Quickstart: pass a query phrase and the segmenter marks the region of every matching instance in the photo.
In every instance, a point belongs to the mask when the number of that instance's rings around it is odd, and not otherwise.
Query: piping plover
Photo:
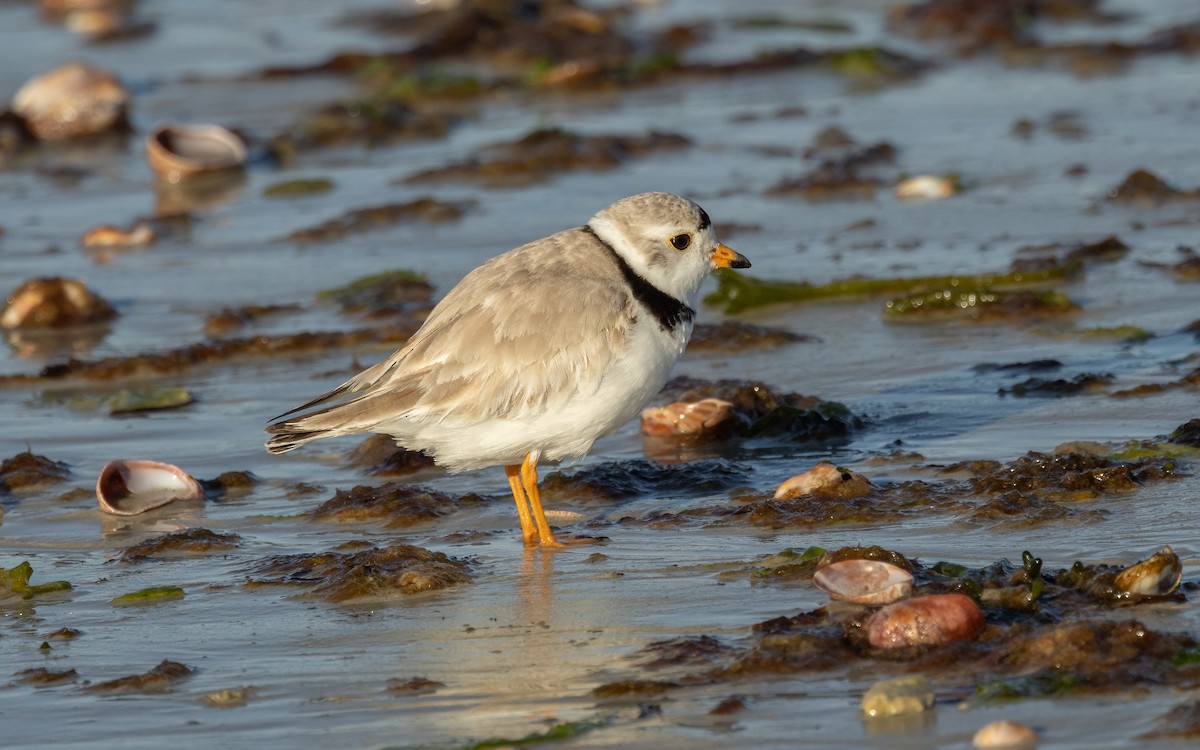
[[[333,390],[277,418],[266,430],[275,435],[265,444],[271,453],[282,453],[319,438],[370,432],[389,434],[399,445],[431,455],[438,464],[454,472],[503,464],[515,500],[526,543],[559,548],[545,517],[537,485],[537,463],[584,456],[596,439],[611,433],[634,417],[662,387],[690,337],[699,285],[715,267],[747,268],[749,260],[717,241],[709,216],[693,201],[667,193],[645,193],[623,199],[598,212],[587,224],[542,238],[500,255],[473,270],[441,300],[406,346]]]

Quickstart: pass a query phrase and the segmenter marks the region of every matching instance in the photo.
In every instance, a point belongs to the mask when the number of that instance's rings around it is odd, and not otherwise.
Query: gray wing
[[[413,338],[392,356],[290,414],[361,393],[312,413],[273,423],[267,431],[278,434],[267,443],[271,452],[283,452],[320,437],[370,431],[377,426],[400,419],[433,424],[450,416],[475,420],[512,415],[535,415],[559,408],[576,396],[594,393],[613,358],[623,349],[635,315],[633,300],[607,254],[594,238],[577,229],[555,235],[499,256],[471,272],[439,303]]]

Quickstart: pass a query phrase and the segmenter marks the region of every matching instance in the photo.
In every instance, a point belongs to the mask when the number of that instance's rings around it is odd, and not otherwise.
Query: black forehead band
[[[699,229],[702,231],[706,229],[711,226],[711,221],[709,216],[704,209],[697,207],[699,208],[700,220]]]

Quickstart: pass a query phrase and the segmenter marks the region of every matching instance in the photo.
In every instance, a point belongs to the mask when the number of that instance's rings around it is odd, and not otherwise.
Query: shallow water
[[[0,289],[56,273],[84,279],[122,314],[106,337],[75,355],[90,358],[163,350],[203,340],[203,319],[226,306],[311,303],[316,292],[388,268],[420,269],[443,291],[487,256],[586,219],[614,198],[649,189],[693,195],[718,222],[760,226],[725,239],[753,260],[756,277],[811,280],[1003,271],[1023,246],[1091,242],[1115,233],[1133,249],[1120,262],[1089,265],[1085,277],[1063,288],[1084,308],[1067,322],[895,325],[882,320],[880,299],[763,308],[737,318],[819,338],[766,352],[686,355],[675,372],[706,378],[747,378],[845,403],[869,424],[838,444],[748,443],[721,456],[747,467],[747,485],[765,491],[823,458],[861,471],[879,484],[908,477],[909,464],[872,462],[898,445],[932,464],[1015,457],[1075,440],[1119,443],[1163,435],[1198,415],[1194,389],[1119,400],[1103,392],[1058,399],[996,395],[1019,377],[973,371],[976,364],[1060,359],[1064,375],[1113,373],[1114,389],[1175,380],[1198,344],[1183,328],[1200,317],[1200,286],[1151,265],[1181,261],[1180,247],[1196,247],[1200,202],[1136,209],[1102,200],[1132,170],[1145,167],[1181,189],[1200,186],[1195,134],[1200,123],[1196,57],[1142,56],[1120,73],[1083,78],[1058,69],[1005,67],[992,58],[947,61],[912,81],[872,88],[820,70],[669,83],[618,94],[495,100],[441,141],[307,153],[286,171],[255,163],[224,204],[196,211],[190,232],[106,258],[78,247],[77,237],[99,223],[126,224],[155,210],[154,182],[136,139],[114,149],[51,148],[0,172]],[[604,506],[553,497],[552,506],[592,520],[569,528],[610,537],[604,547],[551,554],[522,550],[501,470],[414,478],[446,493],[480,492],[492,501],[402,533],[366,524],[315,523],[301,516],[341,488],[378,481],[342,464],[351,439],[271,458],[261,449],[264,422],[389,352],[365,347],[204,367],[155,384],[186,385],[198,402],[182,409],[118,417],[69,405],[58,387],[0,390],[0,458],[30,449],[71,466],[72,480],[40,493],[1,495],[0,567],[31,562],[36,582],[69,579],[74,590],[0,608],[0,722],[6,747],[302,746],[307,747],[454,746],[491,737],[523,737],[559,722],[603,718],[607,724],[570,742],[577,747],[794,747],[961,747],[988,720],[1009,717],[1041,728],[1047,748],[1185,747],[1187,740],[1135,740],[1189,694],[1165,690],[1116,691],[1107,696],[973,705],[968,690],[940,684],[938,707],[911,725],[870,725],[859,719],[860,694],[883,673],[784,676],[681,688],[644,716],[636,705],[598,706],[591,689],[639,673],[633,654],[650,642],[699,633],[745,645],[753,623],[817,608],[826,598],[810,585],[755,585],[719,574],[789,547],[879,544],[912,557],[981,566],[1031,550],[1053,571],[1077,559],[1126,565],[1169,543],[1184,560],[1184,582],[1197,582],[1200,481],[1193,475],[1085,504],[1111,513],[1100,522],[997,527],[913,514],[901,522],[773,531],[732,525],[655,526],[618,524],[623,517],[731,502],[726,492],[654,493]],[[231,81],[268,65],[312,63],[342,48],[384,49],[390,41],[335,22],[343,11],[372,4],[167,2],[141,9],[158,30],[143,40],[96,46],[40,20],[31,4],[0,4],[0,92],[68,59],[83,58],[118,73],[134,92],[133,125],[140,134],[165,121],[217,121],[265,138],[317,103],[347,95],[348,83],[331,78]],[[396,601],[335,605],[242,586],[250,563],[275,554],[325,551],[355,539],[410,543],[474,560],[474,583]],[[673,131],[692,137],[694,147],[516,189],[398,184],[405,176],[548,124],[588,133]],[[888,140],[900,151],[893,173],[958,173],[969,189],[948,201],[901,202],[883,188],[873,200],[814,202],[763,195],[779,178],[808,170],[799,153],[830,124],[865,144]],[[736,27],[726,3],[681,1],[647,5],[633,23],[650,29],[700,17],[714,19],[711,40],[688,56],[722,61],[783,45],[849,46],[879,41],[936,60],[936,47],[885,36],[880,3],[756,3],[757,10],[847,21],[850,34]],[[104,462],[129,457],[174,462],[201,479],[240,469],[263,480],[247,494],[127,519],[101,516],[89,496],[60,500],[66,489],[90,487]],[[348,210],[427,195],[479,204],[458,223],[406,224],[301,248],[277,238]],[[92,683],[146,671],[165,658],[195,667],[198,673],[164,694],[103,696],[72,685],[38,688],[8,677],[30,667],[72,668]],[[242,535],[238,549],[208,556],[129,566],[115,558],[134,542],[191,526]],[[1187,2],[1106,5],[1130,16],[1117,24],[1050,29],[1065,38],[1138,40],[1165,26],[1200,20]],[[320,305],[249,329],[247,334],[356,328],[361,323]],[[1200,634],[1200,611],[1191,600],[1118,611],[1159,629]],[[633,424],[598,442],[584,465],[644,457],[649,449]],[[264,198],[264,186],[300,177],[329,177],[333,192],[292,201]],[[185,598],[149,607],[113,607],[114,596],[160,584],[182,586]],[[1070,335],[1071,329],[1139,325],[1156,337],[1134,345]],[[0,351],[0,375],[35,372],[65,355],[27,356],[11,345]],[[387,691],[387,680],[415,675],[445,683],[432,695],[405,697]],[[222,711],[199,702],[209,692],[252,685],[247,705]],[[1056,136],[1043,124],[1064,111],[1086,126],[1083,138]],[[750,708],[727,720],[707,714],[718,701],[736,692]],[[46,633],[78,627],[81,638],[40,651]],[[1011,133],[1021,117],[1038,125],[1029,140]],[[290,497],[297,481],[322,486],[314,495]],[[107,393],[107,388],[74,385],[65,395]],[[55,179],[65,166],[87,170],[80,179]],[[485,532],[466,543],[447,538],[466,529]],[[773,116],[791,106],[807,110],[801,118]]]

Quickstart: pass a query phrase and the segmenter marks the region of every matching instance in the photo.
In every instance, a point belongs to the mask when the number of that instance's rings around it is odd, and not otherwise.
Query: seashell
[[[241,138],[225,128],[214,125],[166,125],[155,130],[146,138],[146,157],[153,170],[167,183],[177,183],[195,175],[243,168],[246,158],[246,147]]]
[[[1005,720],[992,722],[980,728],[973,737],[972,745],[981,750],[1032,750],[1036,745],[1038,738],[1038,733],[1029,727],[1019,723]]]
[[[712,431],[716,426],[733,416],[733,403],[712,397],[695,402],[677,402],[660,407],[651,407],[643,410],[640,424],[642,433],[649,436],[662,437],[693,436]]]
[[[971,598],[962,594],[933,594],[914,598],[890,604],[875,612],[864,621],[862,626],[871,645],[876,648],[887,649],[918,645],[937,645],[959,640],[973,639],[984,630],[986,624],[981,610]]]
[[[25,282],[10,294],[0,316],[0,328],[9,330],[35,328],[58,328],[103,322],[116,317],[116,311],[104,300],[90,291],[81,281],[56,277],[30,279]]]
[[[571,60],[554,66],[542,76],[541,83],[550,86],[569,84],[578,81],[585,80],[598,74],[603,70],[599,62]]]
[[[1169,545],[1149,558],[1126,568],[1119,573],[1114,581],[1114,586],[1125,593],[1147,596],[1166,596],[1175,590],[1180,583],[1182,575],[1182,562]]]
[[[813,579],[814,584],[832,598],[860,604],[873,605],[889,604],[910,595],[914,578],[909,572],[897,566],[881,561],[854,559],[833,563],[818,570]]]
[[[101,225],[93,228],[84,233],[80,239],[80,244],[85,247],[132,247],[149,245],[155,241],[156,235],[152,227],[144,222],[139,222],[127,230],[111,225]]]
[[[78,63],[62,66],[30,80],[19,89],[12,101],[12,109],[23,118],[36,137],[43,140],[59,140],[91,135],[127,126],[128,93],[115,76],[105,71]]]
[[[100,509],[105,512],[116,515],[129,516],[146,512],[178,500],[201,500],[204,496],[203,489],[195,479],[178,467],[170,464],[145,460],[118,460],[110,462],[104,466],[97,480],[96,491]]]
[[[926,200],[943,199],[955,195],[958,191],[956,181],[950,177],[927,175],[919,175],[900,181],[895,187],[895,197],[905,200]]]
[[[782,483],[777,489],[774,495],[774,499],[789,499],[808,494],[835,496],[848,498],[861,496],[870,492],[870,483],[860,475],[823,461],[808,471],[790,478]]]

